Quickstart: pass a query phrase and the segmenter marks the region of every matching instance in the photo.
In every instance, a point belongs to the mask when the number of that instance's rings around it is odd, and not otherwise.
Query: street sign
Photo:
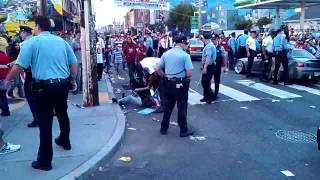
[[[168,0],[131,0],[113,0],[115,5],[118,7],[126,7],[132,9],[143,9],[164,10],[169,10],[169,6],[170,4],[168,1]]]
[[[191,25],[191,29],[198,29],[199,24],[198,17],[199,16],[192,16],[191,19],[191,23],[190,23]]]

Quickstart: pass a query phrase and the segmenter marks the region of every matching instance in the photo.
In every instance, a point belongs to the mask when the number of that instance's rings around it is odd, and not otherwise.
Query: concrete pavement
[[[160,122],[154,120],[161,120],[163,114],[153,114],[146,116],[138,114],[139,107],[127,107],[128,128],[123,145],[111,161],[106,161],[102,168],[91,176],[90,180],[121,179],[125,180],[137,179],[141,180],[158,179],[192,180],[196,179],[251,180],[276,180],[289,178],[280,171],[288,170],[295,175],[294,179],[302,179],[315,180],[319,179],[320,160],[314,136],[319,125],[320,89],[312,84],[300,84],[305,90],[298,90],[296,86],[287,86],[279,85],[275,86],[270,83],[260,83],[258,78],[253,78],[248,87],[241,82],[250,82],[242,75],[237,75],[232,72],[222,74],[222,83],[225,87],[221,89],[220,97],[217,102],[210,105],[205,105],[189,103],[188,116],[189,125],[196,131],[196,136],[203,136],[207,139],[202,141],[179,137],[179,128],[173,124],[170,128],[166,137],[159,134]],[[194,61],[195,71],[191,86],[195,94],[202,94],[202,87],[196,84],[201,74],[199,70],[199,63]],[[118,160],[124,156],[130,156],[133,160],[128,163]],[[117,80],[115,87],[121,87],[129,80]],[[170,120],[176,122],[177,118],[175,109]],[[252,100],[253,96],[260,100]]]
[[[14,143],[21,144],[23,148],[19,152],[6,155],[0,156],[0,177],[5,179],[20,180],[30,179],[35,180],[40,180],[63,179],[67,180],[74,179],[85,179],[99,166],[101,161],[105,161],[110,158],[119,146],[125,131],[125,119],[118,105],[112,104],[109,98],[112,94],[112,87],[108,87],[106,81],[99,82],[99,87],[101,106],[90,108],[78,108],[72,104],[82,104],[82,95],[69,95],[69,114],[71,126],[71,137],[72,151],[65,151],[54,144],[53,147],[54,148],[53,169],[48,172],[31,169],[31,162],[36,160],[37,150],[39,143],[39,132],[37,128],[30,129],[26,126],[31,120],[31,114],[26,104],[20,108],[14,108],[10,117],[1,119],[5,133],[5,139],[10,142]],[[54,118],[53,129],[53,138],[59,135],[58,121]],[[11,107],[15,107],[13,104]]]

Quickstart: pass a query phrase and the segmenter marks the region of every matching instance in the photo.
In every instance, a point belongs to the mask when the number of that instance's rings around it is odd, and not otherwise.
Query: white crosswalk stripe
[[[295,84],[293,85],[289,85],[288,87],[296,89],[301,91],[305,91],[312,94],[320,96],[320,90],[304,86]]]
[[[256,90],[278,97],[282,99],[286,99],[297,98],[302,97],[302,96],[292,93],[285,91],[272,87],[268,86],[264,84],[255,82],[250,80],[237,80],[239,81],[235,81],[240,84]]]
[[[240,102],[251,101],[255,101],[260,100],[260,99],[247,94],[232,88],[224,85],[222,84],[220,84],[220,88],[219,93],[220,93],[227,96]],[[211,86],[214,90],[214,84],[213,84]]]

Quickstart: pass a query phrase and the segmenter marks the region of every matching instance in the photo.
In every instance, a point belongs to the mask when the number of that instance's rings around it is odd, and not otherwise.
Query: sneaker
[[[19,151],[21,149],[21,145],[16,145],[9,143],[5,143],[1,149],[0,150],[0,155],[8,154],[9,153],[13,153]]]

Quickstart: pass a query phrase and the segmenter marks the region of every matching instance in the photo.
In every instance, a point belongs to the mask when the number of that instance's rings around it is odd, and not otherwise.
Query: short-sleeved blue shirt
[[[207,56],[208,57],[210,57],[210,60],[209,65],[216,64],[216,58],[217,52],[216,47],[212,42],[211,40],[205,47],[203,50],[202,55],[202,64],[205,64]]]
[[[238,38],[237,43],[238,47],[245,47],[246,46],[246,42],[249,36],[245,34],[242,35]]]
[[[186,76],[186,70],[191,70],[193,69],[193,65],[189,54],[186,53],[181,47],[177,46],[173,48],[172,48],[162,55],[160,62],[160,67],[165,69],[165,76],[171,78],[175,77],[178,78],[185,78]]]
[[[16,64],[24,68],[28,68],[31,64],[32,74],[34,79],[40,80],[44,80],[61,78],[65,79],[70,76],[70,70],[69,65],[77,63],[77,59],[70,45],[63,39],[48,32],[43,32],[38,35],[24,42],[23,46],[17,59]]]

